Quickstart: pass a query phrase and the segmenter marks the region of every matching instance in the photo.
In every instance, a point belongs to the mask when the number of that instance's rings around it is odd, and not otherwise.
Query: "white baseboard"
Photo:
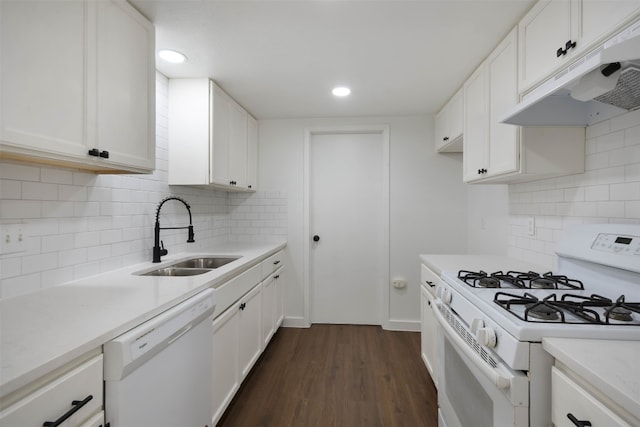
[[[393,320],[389,320],[386,325],[384,329],[388,330],[397,331],[404,331],[417,332],[421,331],[421,321],[409,321]]]
[[[283,320],[282,325],[283,327],[300,328],[309,328],[310,324],[306,323],[304,318],[302,317],[285,317]]]

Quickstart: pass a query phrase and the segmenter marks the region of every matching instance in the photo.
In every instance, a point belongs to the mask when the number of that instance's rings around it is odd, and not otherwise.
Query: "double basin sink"
[[[191,276],[203,274],[227,264],[240,258],[239,256],[221,256],[219,257],[197,257],[184,260],[153,270],[142,273],[137,273],[137,275],[146,276],[182,277],[187,276]]]

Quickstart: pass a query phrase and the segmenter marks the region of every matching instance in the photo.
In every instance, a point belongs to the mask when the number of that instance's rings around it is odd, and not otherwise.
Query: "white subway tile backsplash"
[[[100,175],[51,167],[32,166],[4,161],[0,161],[0,223],[21,223],[27,236],[27,251],[23,253],[0,255],[0,298],[15,296],[141,262],[150,261],[153,242],[153,227],[157,205],[164,198],[171,195],[182,196],[191,205],[196,242],[189,245],[185,243],[186,230],[163,230],[161,237],[171,253],[189,250],[205,250],[212,242],[228,240],[243,241],[270,241],[287,239],[287,197],[285,193],[274,191],[250,193],[228,193],[223,191],[167,185],[168,131],[167,79],[158,73],[156,77],[157,88],[156,129],[156,172],[148,175]],[[186,212],[181,205],[171,206],[163,205],[161,221],[165,224],[185,225]]]
[[[552,180],[548,179],[509,185],[510,236],[508,254],[519,259],[538,260],[550,268],[554,268],[555,256],[555,244],[566,228],[576,224],[595,223],[620,223],[625,222],[640,223],[640,110],[588,127],[586,131],[587,140],[586,173],[556,178],[555,187],[560,193],[548,191],[545,197],[540,196]],[[537,231],[535,236],[524,236],[521,227],[513,226],[529,216],[535,216]]]

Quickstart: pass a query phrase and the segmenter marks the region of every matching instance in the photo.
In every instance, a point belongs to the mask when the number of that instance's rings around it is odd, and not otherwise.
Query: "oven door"
[[[434,310],[438,323],[439,356],[438,381],[439,427],[529,427],[529,381],[525,372],[512,370],[476,341],[474,336],[451,310],[438,301]]]

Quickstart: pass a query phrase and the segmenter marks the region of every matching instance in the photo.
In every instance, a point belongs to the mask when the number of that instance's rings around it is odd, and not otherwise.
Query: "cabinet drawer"
[[[558,368],[552,367],[552,421],[556,427],[572,427],[577,425],[569,419],[568,414],[570,414],[580,421],[589,421],[593,427],[615,427],[619,426],[630,427],[631,425],[627,423],[586,390],[558,369]]]
[[[435,287],[440,279],[433,271],[423,264],[421,266],[421,284],[433,295],[435,295]]]
[[[42,426],[46,421],[53,422],[62,417],[76,406],[81,407],[61,425],[65,427],[80,426],[89,421],[88,418],[101,411],[103,402],[103,356],[101,354],[65,373],[7,408],[0,415],[0,426]],[[83,405],[79,404],[73,405],[75,401],[79,402],[88,401]]]
[[[215,289],[216,305],[215,316],[217,317],[255,286],[261,281],[262,269],[262,264],[259,263],[232,279],[222,284]]]
[[[265,278],[275,271],[283,265],[283,251],[279,251],[279,252],[271,256],[262,262],[262,278]]]

